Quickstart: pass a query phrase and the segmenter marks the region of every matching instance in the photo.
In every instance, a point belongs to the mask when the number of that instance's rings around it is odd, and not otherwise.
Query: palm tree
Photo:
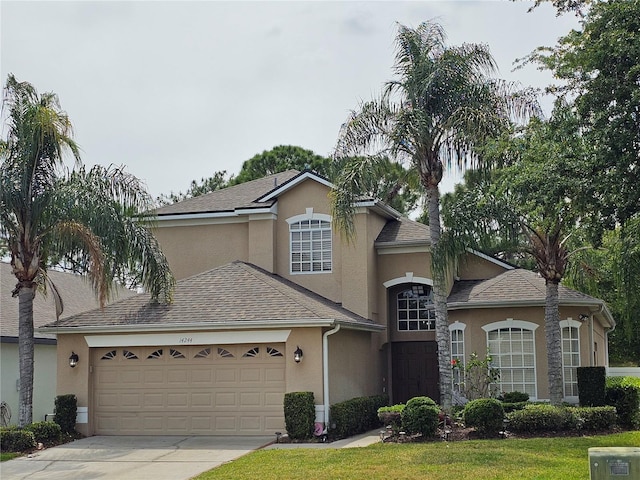
[[[70,118],[61,109],[57,96],[52,93],[39,94],[28,82],[18,82],[12,74],[8,76],[2,110],[6,113],[7,138],[0,143],[1,164],[0,169],[0,237],[7,245],[17,283],[13,295],[19,297],[19,366],[20,372],[19,425],[24,426],[32,422],[32,407],[34,356],[33,300],[39,288],[45,288],[47,283],[47,268],[56,263],[71,265],[75,271],[87,272],[101,304],[106,301],[111,291],[112,279],[125,277],[129,271],[138,276],[138,281],[157,299],[167,302],[171,300],[174,281],[166,260],[140,212],[150,211],[152,200],[136,178],[118,168],[97,166],[87,171],[80,163],[79,148],[72,138]],[[68,150],[75,158],[76,168],[70,172],[64,167],[63,156]],[[57,315],[61,314],[62,304],[54,286],[49,282],[49,290],[56,297]]]
[[[455,164],[462,168],[479,163],[475,148],[488,135],[493,135],[507,125],[512,114],[524,114],[531,105],[528,94],[515,91],[511,85],[490,78],[497,68],[487,46],[472,44],[446,46],[444,29],[435,22],[424,22],[414,30],[400,24],[397,36],[394,69],[397,78],[386,83],[380,98],[362,103],[341,129],[334,156],[338,158],[357,157],[337,181],[333,196],[333,214],[337,227],[349,237],[353,235],[353,203],[359,185],[377,163],[385,157],[406,163],[418,173],[426,194],[432,256],[433,286],[441,398],[441,403],[445,408],[451,405],[451,376],[445,265],[439,252],[441,231],[439,186],[445,169]]]

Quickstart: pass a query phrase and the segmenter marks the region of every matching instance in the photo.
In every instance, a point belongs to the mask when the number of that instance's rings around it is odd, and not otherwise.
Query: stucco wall
[[[77,398],[77,404],[78,408],[87,408],[89,413],[88,423],[77,423],[76,428],[79,432],[85,435],[92,435],[92,423],[91,414],[90,397],[92,377],[90,373],[91,367],[89,349],[83,335],[76,334],[70,335],[61,335],[58,338],[57,365],[57,395],[75,394]],[[75,352],[79,358],[78,365],[74,368],[70,368],[68,359],[72,352]]]
[[[330,372],[329,393],[330,403],[332,404],[356,397],[383,394],[382,383],[383,374],[381,363],[382,355],[372,341],[371,334],[367,332],[348,330],[342,330],[337,333],[328,337],[329,343],[329,364]]]
[[[487,279],[492,278],[504,272],[505,268],[495,263],[472,254],[467,254],[460,262],[458,268],[458,277],[462,280],[468,280]]]
[[[535,344],[537,395],[539,399],[549,399],[547,372],[547,356],[544,323],[544,307],[540,307],[486,309],[464,310],[449,311],[449,320],[450,324],[457,321],[466,324],[464,336],[465,340],[465,355],[467,359],[472,352],[477,353],[480,358],[484,358],[487,348],[487,335],[482,326],[495,322],[504,321],[508,319],[527,321],[539,326],[534,332]],[[581,365],[590,366],[592,354],[590,339],[590,326],[589,321],[584,321],[579,328],[580,352]],[[560,307],[560,320],[570,319],[577,320],[580,314],[585,312],[585,307]],[[594,322],[594,340],[600,345],[604,345],[604,331],[601,325]],[[597,357],[598,365],[605,365],[604,352],[599,352],[604,348],[598,347]]]
[[[177,226],[167,227],[163,226],[156,228],[154,232],[168,261],[174,276],[179,280],[193,275],[236,260],[249,261],[248,242],[248,223],[244,223],[228,223],[209,225]]]
[[[332,273],[291,274],[289,258],[290,238],[289,225],[286,220],[291,217],[298,215],[305,214],[307,208],[312,208],[315,214],[331,215],[328,195],[329,191],[328,187],[311,180],[307,180],[281,195],[278,199],[278,218],[276,230],[276,273],[335,302],[342,302],[342,290],[341,279],[343,267],[340,260],[342,256],[340,236],[333,228],[332,237]]]
[[[34,422],[44,421],[46,414],[53,413],[56,393],[56,345],[48,345],[36,344],[34,351],[34,375],[33,408],[32,418]],[[0,343],[0,400],[7,402],[11,410],[12,415],[10,423],[17,424],[19,415],[19,393],[17,387],[19,380],[19,360],[17,343]]]

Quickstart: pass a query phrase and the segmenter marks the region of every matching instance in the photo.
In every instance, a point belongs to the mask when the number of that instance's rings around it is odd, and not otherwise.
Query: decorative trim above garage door
[[[224,344],[271,343],[286,343],[291,330],[248,330],[246,331],[206,332],[186,332],[143,334],[109,335],[86,335],[85,340],[89,347],[148,346],[191,345]]]

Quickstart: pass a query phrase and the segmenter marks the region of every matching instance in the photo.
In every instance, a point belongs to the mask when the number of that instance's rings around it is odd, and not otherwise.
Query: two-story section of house
[[[270,434],[284,429],[282,402],[285,392],[313,391],[319,424],[328,420],[330,404],[358,396],[388,394],[392,403],[404,402],[417,394],[439,399],[438,373],[428,227],[408,219],[376,199],[362,199],[356,206],[356,237],[347,241],[334,226],[330,204],[331,183],[312,172],[289,170],[157,209],[156,234],[178,282],[173,305],[152,305],[145,294],[66,320],[58,325],[58,392],[77,394],[80,405],[88,409],[87,423],[77,425],[84,434]],[[463,365],[473,352],[482,356],[489,350],[500,373],[499,388],[505,391],[525,391],[534,399],[548,399],[544,329],[545,287],[542,278],[472,250],[451,275],[449,305],[452,356]],[[615,325],[603,301],[560,287],[565,391],[567,401],[577,397],[576,366],[606,364],[607,331]],[[65,365],[71,350],[81,357],[74,370]]]

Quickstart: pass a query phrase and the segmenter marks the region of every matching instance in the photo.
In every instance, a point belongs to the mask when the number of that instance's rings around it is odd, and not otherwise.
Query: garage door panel
[[[127,349],[129,358],[125,357],[122,349],[96,349],[92,352],[94,364],[94,386],[93,393],[95,430],[97,434],[166,435],[174,434],[235,435],[270,434],[284,429],[283,402],[285,387],[284,357],[270,355],[264,346],[231,345],[223,348],[214,346],[207,347],[193,346],[184,348],[152,347]],[[277,351],[284,351],[284,345],[277,345]],[[253,356],[241,357],[247,352],[251,352]]]

